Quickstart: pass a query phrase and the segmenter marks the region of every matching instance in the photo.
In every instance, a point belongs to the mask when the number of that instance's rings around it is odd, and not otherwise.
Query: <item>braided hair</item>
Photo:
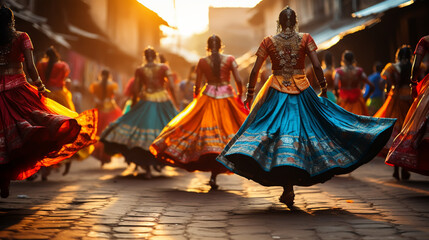
[[[284,31],[288,29],[295,29],[296,23],[297,25],[297,20],[295,11],[288,6],[282,10],[279,15],[279,17],[277,23],[277,31],[279,32]]]
[[[219,37],[219,36],[213,34],[212,36],[208,38],[207,43],[207,49],[211,52],[212,62],[212,66],[211,64],[213,74],[218,78],[220,78],[220,67],[221,63],[220,54],[219,52],[221,47],[221,40]]]
[[[50,46],[46,51],[45,53],[48,60],[47,68],[45,74],[45,81],[48,82],[50,78],[54,64],[60,60],[60,56],[58,52],[54,47],[55,46]]]
[[[4,45],[8,44],[12,41],[16,34],[15,26],[15,22],[14,15],[11,9],[1,5],[0,10],[0,45]]]
[[[408,45],[403,45],[397,50],[396,55],[396,60],[400,62],[399,67],[400,65],[400,75],[399,84],[404,84],[408,83],[410,78],[412,66],[411,61],[412,54],[412,50],[410,46]]]

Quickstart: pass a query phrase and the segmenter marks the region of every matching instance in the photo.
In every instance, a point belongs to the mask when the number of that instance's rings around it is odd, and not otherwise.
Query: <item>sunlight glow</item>
[[[207,30],[209,18],[209,7],[253,7],[262,0],[137,0],[145,6],[158,14],[162,18],[167,21],[169,25],[177,29],[176,34],[183,36],[189,36],[193,34],[200,33]],[[167,37],[173,33],[163,30]]]

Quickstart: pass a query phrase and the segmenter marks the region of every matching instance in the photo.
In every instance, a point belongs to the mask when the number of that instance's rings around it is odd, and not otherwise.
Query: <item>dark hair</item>
[[[156,55],[157,55],[155,50],[151,47],[149,47],[145,49],[144,53],[146,60],[151,61],[151,60],[155,60],[156,59]]]
[[[281,26],[281,30],[284,30],[288,28],[293,29],[295,26],[297,22],[296,15],[295,11],[293,10],[288,6],[282,10],[279,15],[278,21],[277,22],[277,27],[279,32]]]
[[[3,6],[1,7],[0,8],[0,45],[5,45],[11,42],[16,34],[15,25],[14,15],[11,9]]]
[[[373,67],[375,70],[375,71],[380,73],[383,69],[383,67],[384,67],[382,63],[378,61],[376,61],[373,66]]]
[[[54,46],[50,46],[46,51],[45,53],[49,60],[48,61],[47,70],[46,68],[45,77],[45,81],[48,82],[53,68],[54,64],[60,60],[60,56],[56,49],[55,50]]]
[[[219,36],[213,34],[212,36],[208,38],[207,43],[207,48],[210,52],[211,50],[212,64],[212,69],[213,73],[216,77],[220,78],[220,66],[221,62],[220,55],[219,51],[221,47],[221,40],[219,37]]]
[[[327,51],[324,56],[324,62],[327,67],[332,67],[333,65],[333,56],[331,52]]]
[[[110,74],[109,70],[105,69],[103,71],[102,69],[101,76],[102,94],[102,96],[101,100],[104,100],[106,97],[107,91],[108,79],[110,75]]]
[[[160,63],[166,63],[167,61],[166,57],[162,54],[159,54],[159,59]]]
[[[353,52],[352,52],[348,50],[346,50],[342,55],[342,61],[347,64],[347,63],[349,64],[353,64],[355,62],[355,58]]]
[[[412,65],[411,63],[412,51],[411,47],[408,45],[403,45],[397,50],[396,55],[397,62],[398,61],[400,61],[400,65],[399,65],[401,70],[400,75],[400,84],[404,83],[408,83],[411,73]]]

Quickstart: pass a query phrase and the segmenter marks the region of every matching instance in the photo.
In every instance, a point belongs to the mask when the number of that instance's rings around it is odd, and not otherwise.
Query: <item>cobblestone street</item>
[[[409,182],[397,182],[391,176],[392,169],[383,163],[383,159],[376,159],[349,175],[337,177],[326,183],[308,187],[295,187],[296,199],[295,209],[289,209],[277,201],[283,189],[278,187],[264,187],[235,175],[221,175],[218,181],[221,189],[214,191],[209,191],[208,181],[209,173],[189,173],[171,168],[165,168],[162,173],[149,180],[143,178],[143,173],[135,174],[118,159],[106,169],[101,169],[95,159],[88,159],[82,162],[74,162],[70,174],[64,177],[58,172],[53,173],[47,182],[42,182],[38,179],[32,182],[26,181],[11,183],[11,197],[0,200],[0,239],[206,239],[388,239],[429,239],[429,178],[413,173]]]

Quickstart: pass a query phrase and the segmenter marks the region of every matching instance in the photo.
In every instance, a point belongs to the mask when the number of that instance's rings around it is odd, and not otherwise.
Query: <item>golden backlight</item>
[[[207,30],[209,19],[208,15],[210,6],[217,7],[253,7],[262,0],[137,0],[148,8],[155,12],[161,17],[168,22],[170,26],[177,28],[176,33],[169,33],[169,31],[164,28],[162,29],[167,36],[171,34],[178,34],[182,36],[187,36]]]

